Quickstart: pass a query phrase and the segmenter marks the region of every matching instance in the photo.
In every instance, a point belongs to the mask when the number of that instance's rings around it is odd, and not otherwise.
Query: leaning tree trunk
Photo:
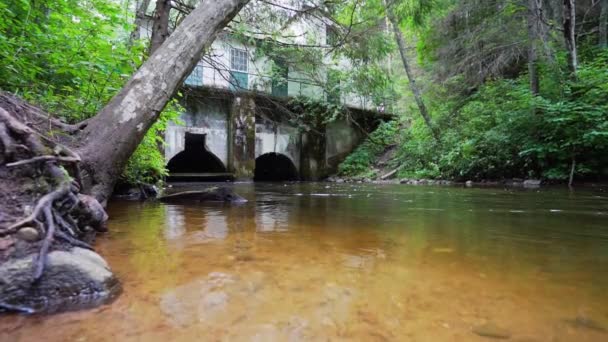
[[[608,0],[601,0],[601,10],[599,22],[599,48],[608,48]]]
[[[407,59],[407,49],[404,37],[399,27],[399,23],[391,8],[387,6],[387,13],[390,21],[393,27],[394,36],[397,43],[403,65],[409,82],[410,88],[413,94],[421,115],[436,141],[439,141],[439,135],[437,131],[434,127],[418,86]]]
[[[576,40],[576,36],[575,32],[576,28],[576,19],[575,0],[563,0],[563,7],[562,22],[563,32],[568,58],[568,66],[571,74],[574,78],[577,70],[578,62]]]
[[[79,136],[77,149],[82,159],[83,178],[84,188],[103,203],[107,200],[112,191],[116,181],[130,157],[142,140],[147,131],[158,118],[160,113],[188,74],[199,60],[204,49],[210,45],[218,33],[249,0],[216,0],[205,2],[197,7],[177,28],[132,77],[118,94],[91,120]]]

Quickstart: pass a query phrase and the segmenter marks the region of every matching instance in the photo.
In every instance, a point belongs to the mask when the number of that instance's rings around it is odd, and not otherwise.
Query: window
[[[232,70],[247,73],[248,71],[248,60],[247,51],[242,49],[231,48],[230,53],[230,65]]]
[[[230,48],[230,69],[231,67],[230,76],[230,89],[234,91],[245,89],[248,89],[248,55],[246,50],[234,48]]]

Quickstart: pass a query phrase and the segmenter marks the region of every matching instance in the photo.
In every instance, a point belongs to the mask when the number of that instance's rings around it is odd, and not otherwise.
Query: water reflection
[[[256,230],[259,232],[283,232],[288,230],[288,226],[289,212],[284,206],[272,206],[261,205],[256,212]]]
[[[223,212],[217,210],[212,211],[207,211],[205,214],[205,221],[203,232],[206,237],[213,239],[217,239],[222,240],[226,238],[228,234],[228,227],[226,217]]]
[[[168,205],[164,207],[165,217],[165,223],[163,232],[166,239],[170,240],[174,240],[180,238],[185,234],[186,230],[185,224],[185,220],[182,206]]]

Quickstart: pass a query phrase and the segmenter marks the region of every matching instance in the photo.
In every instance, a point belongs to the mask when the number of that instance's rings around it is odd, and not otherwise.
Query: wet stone
[[[480,336],[491,338],[500,339],[506,339],[510,338],[511,334],[507,329],[498,326],[492,323],[485,323],[485,324],[473,327],[472,331],[476,334]]]
[[[18,238],[25,241],[31,242],[39,240],[40,236],[39,232],[35,229],[31,227],[25,227],[18,230],[17,234]]]
[[[608,328],[594,319],[584,316],[579,315],[574,319],[569,321],[569,324],[570,323],[577,328],[583,328],[593,330],[598,332],[607,333],[608,333]]]

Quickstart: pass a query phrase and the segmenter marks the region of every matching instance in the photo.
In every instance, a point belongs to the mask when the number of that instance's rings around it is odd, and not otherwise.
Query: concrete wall
[[[327,166],[330,172],[335,172],[338,166],[362,141],[365,138],[358,128],[345,120],[340,120],[328,124],[326,128],[326,152],[325,154]]]
[[[228,125],[229,103],[221,100],[205,100],[204,102],[198,101],[186,101],[185,106],[186,110],[180,118],[184,125],[169,124],[165,133],[165,158],[167,162],[177,154],[184,150],[185,136],[186,132],[201,134],[206,134],[206,149],[220,159],[226,168],[229,164],[228,139]]]
[[[285,155],[291,160],[298,171],[300,170],[300,159],[301,141],[300,134],[297,129],[284,123],[277,123],[257,115],[256,120],[256,133],[255,137],[256,143],[255,156],[256,158],[264,154],[273,152]]]
[[[269,118],[271,113],[264,114],[265,109],[257,107],[251,95],[217,95],[211,96],[203,95],[187,98],[183,104],[186,110],[181,116],[183,126],[172,123],[168,126],[165,135],[166,144],[165,157],[167,162],[184,149],[186,132],[206,135],[205,148],[221,161],[229,172],[233,173],[237,179],[253,179],[256,158],[267,153],[278,153],[290,158],[302,180],[318,180],[336,171],[339,164],[361,141],[364,137],[357,127],[344,120],[334,122],[305,134],[287,123],[274,121]]]

